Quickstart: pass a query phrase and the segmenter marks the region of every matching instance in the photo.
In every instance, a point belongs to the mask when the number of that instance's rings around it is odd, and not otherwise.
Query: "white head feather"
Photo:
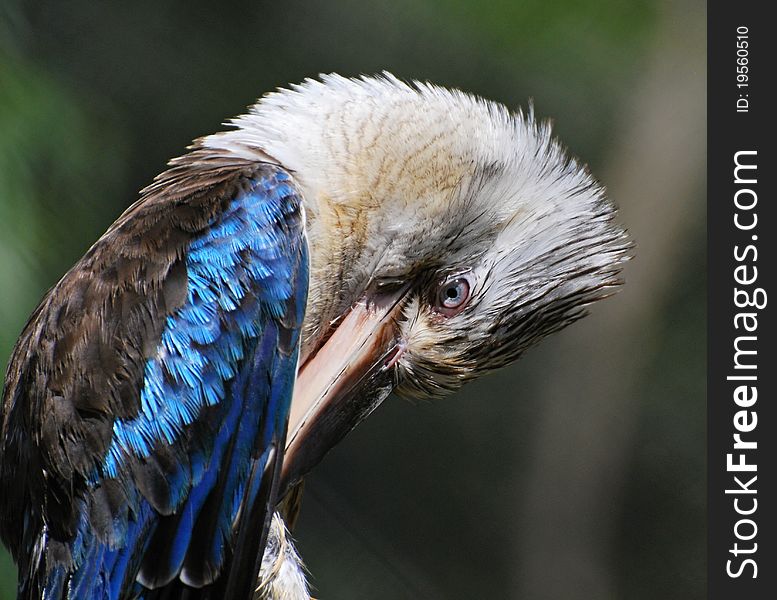
[[[578,317],[580,306],[603,296],[614,285],[628,246],[624,233],[611,222],[614,211],[596,180],[551,137],[549,125],[536,123],[532,114],[512,113],[499,104],[425,83],[404,83],[389,74],[353,79],[330,75],[266,95],[248,113],[232,121],[236,129],[204,138],[203,146],[238,156],[273,161],[290,172],[304,194],[312,253],[311,289],[305,342],[312,344],[376,280],[408,279],[424,272],[442,274],[465,270],[472,273],[475,286],[472,308],[446,323],[451,335],[445,335],[420,292],[407,307],[405,325],[409,349],[400,367],[410,379],[436,380],[408,391],[427,394],[456,385],[476,372],[512,361],[530,342]],[[471,346],[489,336],[502,347],[470,361],[453,346],[465,329]],[[439,363],[452,364],[450,381],[440,382]],[[501,339],[506,335],[518,335],[519,328],[524,341]]]

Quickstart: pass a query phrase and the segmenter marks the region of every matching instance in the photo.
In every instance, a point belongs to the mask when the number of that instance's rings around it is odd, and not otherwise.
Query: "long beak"
[[[394,387],[393,367],[405,348],[397,338],[396,318],[401,310],[409,286],[405,286],[376,300],[366,297],[352,308],[328,340],[300,368],[295,385],[289,420],[285,456],[281,479],[281,494],[297,481],[323,458],[324,454],[373,411],[390,393]]]

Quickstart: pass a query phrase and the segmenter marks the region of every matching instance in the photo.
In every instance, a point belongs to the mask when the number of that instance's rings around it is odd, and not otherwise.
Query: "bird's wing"
[[[282,456],[308,284],[308,261],[300,196],[288,173],[274,166],[208,156],[197,150],[174,162],[45,297],[28,322],[14,350],[6,378],[0,423],[0,533],[20,566],[20,598],[127,598],[144,588],[205,586],[211,597],[243,598],[254,583]]]

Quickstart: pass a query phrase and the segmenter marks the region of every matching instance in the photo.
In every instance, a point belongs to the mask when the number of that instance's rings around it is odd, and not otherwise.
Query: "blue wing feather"
[[[142,365],[138,411],[127,418],[114,418],[105,452],[86,475],[83,494],[73,502],[78,515],[71,539],[63,544],[65,559],[46,554],[43,564],[46,574],[42,587],[47,598],[130,599],[142,591],[135,579],[149,589],[163,586],[180,577],[183,583],[198,587],[210,584],[228,569],[239,514],[248,512],[259,498],[265,512],[271,505],[273,492],[262,472],[279,468],[298,355],[299,337],[308,285],[308,264],[300,197],[287,173],[277,168],[263,168],[258,175],[239,183],[233,196],[184,246],[181,259],[186,265],[185,300],[165,317],[155,344]],[[110,507],[109,526],[97,531],[93,527],[94,512],[107,503]],[[113,499],[120,488],[120,503],[94,500],[101,494]],[[33,543],[46,546],[47,534],[43,527]]]
[[[221,405],[217,419],[221,424],[214,446],[216,454],[207,458],[211,464],[229,462],[217,471],[210,468],[211,477],[195,481],[182,508],[185,518],[179,519],[163,580],[183,570],[184,582],[199,586],[211,583],[222,568],[240,505],[254,502],[258,489],[245,496],[242,490],[249,472],[249,462],[261,430],[259,469],[264,469],[272,443],[283,439],[291,392],[287,380],[295,376],[298,346],[282,351],[279,347],[278,320],[286,314],[293,296],[306,296],[307,276],[304,241],[292,244],[278,235],[277,223],[285,222],[293,189],[283,181],[285,174],[259,183],[260,193],[247,194],[236,201],[208,234],[192,242],[186,259],[190,280],[187,302],[165,331],[171,339],[165,348],[164,367],[172,377],[172,386],[187,391],[174,397],[183,399],[162,413],[162,422],[172,433],[191,422],[191,417],[207,406]],[[176,348],[183,350],[177,357],[186,364],[168,362]],[[205,516],[201,515],[206,500],[214,507]],[[272,391],[283,388],[283,398],[277,399]],[[159,556],[152,562],[159,578]],[[300,325],[301,313],[291,319]],[[201,383],[194,387],[187,383],[193,379]],[[207,542],[210,551],[201,552]],[[192,545],[198,551],[188,552]]]

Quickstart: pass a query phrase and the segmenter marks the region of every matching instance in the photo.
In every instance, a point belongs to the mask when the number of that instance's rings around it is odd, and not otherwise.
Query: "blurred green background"
[[[413,404],[391,398],[327,458],[309,480],[297,537],[319,599],[332,600],[508,598],[541,599],[689,599],[705,597],[705,374],[706,318],[705,287],[706,5],[703,1],[533,0],[250,1],[152,0],[117,3],[0,0],[0,362],[5,365],[14,340],[40,297],[136,197],[137,192],[195,137],[212,132],[267,90],[325,71],[351,75],[389,70],[401,77],[424,79],[474,92],[515,107],[533,99],[538,116],[553,118],[557,135],[606,184],[637,244],[623,293],[594,307],[590,317],[546,341],[512,367],[473,384],[445,402]],[[14,598],[15,571],[7,554],[0,549],[0,600]]]

